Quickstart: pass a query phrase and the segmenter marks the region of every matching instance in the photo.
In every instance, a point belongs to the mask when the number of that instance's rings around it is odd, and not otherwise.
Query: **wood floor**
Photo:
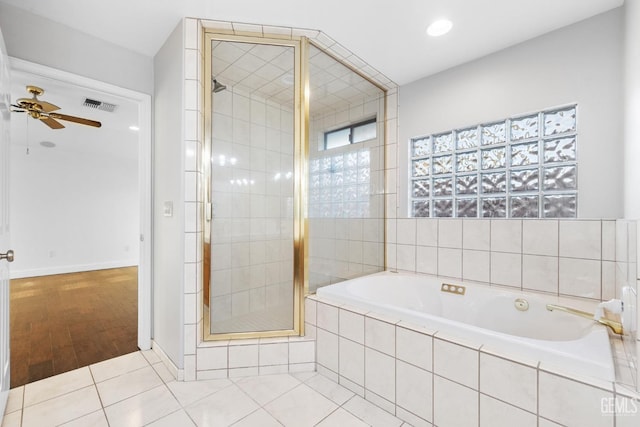
[[[128,353],[137,351],[137,267],[122,268],[10,280],[11,388]]]

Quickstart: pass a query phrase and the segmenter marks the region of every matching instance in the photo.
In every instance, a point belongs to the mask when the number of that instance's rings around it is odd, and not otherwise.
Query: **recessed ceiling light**
[[[429,25],[427,29],[427,35],[435,37],[441,36],[449,32],[453,26],[452,22],[446,19],[441,19],[436,21]]]
[[[129,129],[133,131],[139,131],[140,128],[139,127],[135,125],[131,125],[130,127],[129,125]]]

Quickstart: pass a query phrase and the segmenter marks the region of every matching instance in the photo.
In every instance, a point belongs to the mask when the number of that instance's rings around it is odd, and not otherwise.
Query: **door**
[[[8,261],[12,260],[12,252],[9,252],[9,202],[8,194],[9,140],[10,98],[9,69],[8,58],[1,31],[0,33],[0,254],[0,291],[0,424],[3,417],[7,401],[10,382],[9,355],[9,272]]]
[[[301,223],[298,208],[296,158],[299,154],[299,114],[295,107],[300,95],[299,83],[299,50],[297,43],[280,40],[215,36],[210,41],[206,63],[211,65],[210,73],[212,84],[206,96],[211,114],[209,131],[211,143],[208,188],[214,211],[205,226],[205,247],[210,244],[210,284],[203,287],[210,295],[205,302],[210,312],[210,327],[206,334],[217,340],[237,333],[249,337],[297,334],[300,292],[302,280],[301,269],[295,270],[294,257],[301,240],[296,231]]]

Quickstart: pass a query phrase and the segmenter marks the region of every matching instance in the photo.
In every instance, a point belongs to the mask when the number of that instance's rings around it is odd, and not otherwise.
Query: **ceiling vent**
[[[83,104],[83,106],[99,110],[110,112],[114,112],[117,107],[117,105],[101,101],[88,98],[85,98],[85,100]]]

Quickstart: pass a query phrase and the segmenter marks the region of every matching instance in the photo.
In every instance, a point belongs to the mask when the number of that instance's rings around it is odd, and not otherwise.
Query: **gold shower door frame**
[[[297,38],[292,40],[266,36],[236,35],[210,32],[205,29],[203,46],[205,51],[203,68],[204,92],[202,97],[204,104],[204,142],[202,164],[204,175],[204,202],[205,210],[211,206],[212,198],[211,180],[212,124],[212,74],[211,69],[212,55],[211,42],[216,41],[239,42],[294,47],[294,163],[293,172],[294,192],[293,215],[293,271],[293,329],[262,331],[223,333],[211,334],[209,301],[202,301],[204,317],[203,339],[207,341],[277,337],[300,335],[304,335],[304,298],[308,287],[307,264],[308,243],[306,239],[308,232],[306,217],[307,193],[307,181],[308,121],[309,99],[307,61],[307,41],[305,37]],[[204,244],[211,243],[211,234],[205,223]],[[210,286],[210,274],[203,274],[203,289]],[[210,263],[203,262],[203,268],[210,267]],[[204,283],[208,276],[209,283]],[[207,219],[203,215],[203,223]]]

